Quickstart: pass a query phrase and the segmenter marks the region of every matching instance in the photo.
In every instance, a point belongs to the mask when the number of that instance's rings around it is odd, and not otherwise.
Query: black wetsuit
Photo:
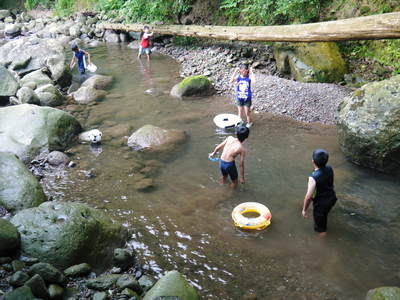
[[[331,209],[335,204],[337,200],[336,195],[334,189],[334,175],[332,167],[326,166],[314,171],[310,176],[316,181],[316,191],[315,195],[312,199],[313,203],[314,229],[317,232],[326,232],[327,228],[327,218],[328,214]]]

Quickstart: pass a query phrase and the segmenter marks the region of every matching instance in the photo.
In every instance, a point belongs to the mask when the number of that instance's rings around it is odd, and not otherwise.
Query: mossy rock
[[[174,86],[171,91],[171,96],[179,98],[191,96],[206,96],[211,95],[214,91],[213,86],[211,82],[207,77],[202,75],[197,75],[199,76],[194,76],[188,77],[184,79],[179,83]]]
[[[198,300],[200,299],[197,292],[194,287],[190,285],[182,275],[177,271],[171,271],[162,277],[145,295],[144,300],[154,300],[158,298],[167,297],[176,297],[182,300]]]
[[[366,300],[400,300],[400,288],[398,287],[380,287],[368,291],[366,298]]]
[[[20,244],[20,236],[18,232],[16,227],[8,221],[0,218],[0,256],[5,256],[11,254],[19,248]]]
[[[274,50],[274,54],[277,64],[278,70],[282,73],[290,73],[295,80],[302,82],[339,82],[343,80],[344,75],[346,72],[346,65],[341,55],[337,44],[332,42],[319,42],[317,43],[299,43],[295,44],[287,43],[277,43]]]
[[[0,152],[0,205],[3,206],[8,210],[14,212],[27,208],[36,207],[47,200],[43,190],[38,181],[27,168],[14,154],[5,152]]]
[[[339,142],[343,152],[351,161],[357,164],[385,172],[399,172],[400,166],[400,75],[389,79],[364,85],[361,89],[355,92],[349,97],[345,98],[339,106],[336,119],[338,132]]]
[[[20,211],[13,217],[11,221],[17,228],[21,235],[21,249],[23,254],[30,257],[35,257],[44,262],[50,263],[61,270],[71,266],[85,261],[98,270],[111,265],[113,249],[122,246],[126,240],[127,234],[126,230],[120,223],[114,222],[105,214],[84,204],[63,202],[45,202],[38,207]]]
[[[81,130],[81,126],[77,120],[70,114],[58,109],[47,107],[41,107],[29,104],[22,104],[20,105],[0,108],[0,151],[13,153],[26,163],[30,162],[33,158],[43,152],[50,152],[56,150],[61,151],[65,150],[68,145]]]

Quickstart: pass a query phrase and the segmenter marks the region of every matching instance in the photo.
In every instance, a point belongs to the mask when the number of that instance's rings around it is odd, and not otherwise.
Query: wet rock
[[[61,269],[86,261],[97,269],[101,269],[110,264],[112,259],[112,249],[120,246],[125,242],[127,235],[127,231],[120,223],[114,222],[105,214],[84,204],[63,202],[47,202],[36,208],[24,210],[16,214],[11,221],[18,229],[21,234],[21,250],[26,255],[36,257],[43,261],[48,262]]]
[[[155,282],[154,283],[153,279],[146,275],[144,275],[140,277],[138,281],[144,292],[146,292],[154,286]]]
[[[93,296],[93,300],[107,300],[108,298],[107,294],[104,292],[96,292]]]
[[[86,285],[88,288],[100,291],[104,291],[109,289],[113,287],[114,286],[121,275],[115,274],[105,274],[93,279],[90,279],[86,281]]]
[[[114,265],[121,268],[125,270],[131,267],[136,263],[136,259],[132,252],[127,249],[117,248],[118,249],[114,249],[113,257],[113,261]]]
[[[372,289],[368,291],[366,298],[366,300],[396,300],[400,299],[400,288],[398,287],[380,287],[378,288]]]
[[[64,270],[64,272],[65,276],[72,277],[73,277],[83,276],[91,272],[91,267],[90,265],[86,263],[82,263],[82,264],[75,265],[68,268]]]
[[[343,152],[354,163],[367,167],[376,169],[385,172],[398,172],[400,169],[400,116],[398,107],[400,106],[400,76],[396,76],[386,80],[365,85],[360,89],[356,91],[349,97],[344,99],[338,108],[337,117],[337,125],[339,141]]]
[[[278,70],[282,73],[290,73],[297,81],[304,82],[338,82],[343,80],[343,77],[346,72],[346,66],[336,43],[330,42],[328,43],[298,43],[294,44],[288,43],[277,43],[275,47],[274,54],[277,64]]]
[[[186,136],[185,132],[181,130],[165,129],[161,128],[151,125],[145,125],[133,133],[129,138],[127,144],[135,150],[148,150],[158,152],[171,151],[175,149],[178,145],[182,143],[186,140]]]
[[[77,91],[72,93],[72,95],[75,101],[80,104],[87,104],[94,101],[99,100],[107,95],[107,92],[102,90],[94,89],[96,88],[81,86]]]
[[[15,212],[23,209],[37,206],[46,201],[46,197],[41,186],[37,180],[21,161],[12,153],[0,152],[0,205],[5,207],[7,210]],[[10,241],[11,245],[15,245]],[[9,227],[7,230],[11,230]]]
[[[149,88],[151,89],[147,89],[144,93],[148,95],[155,96],[153,97],[158,97],[164,95],[165,93],[165,91],[163,89],[159,88]]]
[[[47,161],[50,165],[57,166],[63,165],[64,166],[68,165],[68,164],[70,161],[69,157],[65,154],[63,152],[57,151],[51,151],[47,156]]]
[[[40,275],[42,279],[43,278],[46,283],[53,283],[62,284],[65,280],[65,278],[63,274],[56,268],[52,265],[48,263],[36,263],[29,268],[28,272],[31,276],[36,275]]]
[[[19,248],[20,244],[20,236],[15,226],[7,220],[0,218],[0,256],[4,256],[10,254],[12,254]],[[2,186],[1,180],[0,182],[0,194],[2,189],[1,184]],[[0,166],[1,164],[1,158],[0,160]],[[1,198],[1,193],[0,195],[0,200]]]
[[[50,284],[48,288],[48,292],[50,299],[59,300],[63,299],[64,290],[60,285],[54,284]]]
[[[42,299],[48,299],[49,297],[48,291],[46,287],[45,281],[43,279],[40,275],[37,274],[35,275],[25,283],[25,286],[28,286],[31,290],[34,296],[35,296]]]
[[[128,288],[136,292],[141,294],[142,292],[142,288],[139,283],[134,276],[128,274],[124,274],[117,280],[116,285],[118,288],[123,289]]]
[[[129,299],[140,299],[138,293],[128,288],[126,288],[121,292],[121,296],[122,295],[129,297]]]
[[[36,89],[36,88],[44,85],[53,84],[53,82],[48,75],[43,72],[44,71],[40,69],[26,75],[20,80],[21,85],[23,86],[27,86],[31,88],[32,88],[32,83],[34,84],[34,88],[32,89]]]
[[[194,287],[189,284],[181,274],[177,271],[172,271],[167,273],[145,294],[144,300],[153,300],[159,297],[173,296],[188,300],[196,300],[200,299]]]
[[[97,74],[89,78],[83,82],[82,87],[86,87],[103,90],[109,87],[113,80],[114,79],[110,76],[98,75]]]
[[[137,180],[134,184],[134,188],[139,191],[145,191],[153,187],[154,187],[154,180],[151,178],[144,178]]]
[[[13,292],[8,293],[4,296],[4,300],[35,300],[35,296],[32,293],[31,289],[27,286],[23,286],[11,291]]]
[[[24,86],[18,90],[16,95],[19,101],[19,104],[25,104],[23,103],[31,104],[35,104],[39,105],[40,104],[40,100],[36,94],[31,88]]]
[[[25,266],[24,262],[17,260],[13,260],[11,264],[14,272],[21,271]]]
[[[181,98],[185,96],[207,96],[211,95],[214,91],[211,81],[207,77],[202,75],[187,77],[179,83],[175,85],[172,89],[170,93],[173,97]]]
[[[20,287],[20,286],[24,285],[24,283],[30,279],[29,275],[24,272],[20,271],[17,271],[10,277],[9,282],[12,286],[16,287]]]
[[[71,115],[60,110],[48,107],[40,107],[28,104],[23,104],[15,106],[0,108],[0,128],[3,128],[0,132],[0,151],[13,153],[26,163],[31,161],[35,157],[41,153],[56,150],[63,151],[76,135],[81,131],[81,127],[78,121]]]
[[[34,91],[39,99],[41,107],[42,106],[48,106],[52,107],[57,106],[62,104],[64,100],[64,98],[58,90],[52,84],[49,84],[41,86]]]
[[[118,34],[111,30],[106,30],[104,34],[104,38],[107,43],[119,43],[120,41],[120,36]]]
[[[8,102],[9,97],[14,96],[16,93],[19,87],[19,85],[14,76],[4,67],[0,65],[0,105],[5,104]]]

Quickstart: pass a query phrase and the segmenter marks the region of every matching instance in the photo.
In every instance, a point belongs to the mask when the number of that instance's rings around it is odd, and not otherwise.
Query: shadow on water
[[[247,149],[246,170],[247,183],[235,191],[218,184],[218,163],[209,161],[207,155],[226,135],[215,129],[211,119],[218,113],[236,111],[229,99],[214,97],[182,101],[169,98],[168,91],[177,80],[178,66],[171,58],[155,55],[150,63],[144,60],[140,63],[135,59],[136,53],[120,45],[90,49],[100,73],[115,76],[115,83],[104,101],[86,108],[85,113],[78,116],[86,128],[98,128],[103,131],[103,142],[99,150],[84,144],[75,146],[70,150],[78,166],[70,172],[66,178],[47,184],[47,188],[55,197],[67,201],[83,201],[100,208],[135,231],[131,244],[138,252],[148,270],[159,276],[166,270],[179,269],[198,288],[205,299],[240,299],[244,294],[255,293],[262,299],[362,299],[368,289],[383,285],[397,285],[400,279],[399,238],[399,180],[362,169],[347,163],[339,148],[334,127],[304,124],[262,113],[255,115],[255,125],[246,144]],[[329,151],[336,176],[336,187],[340,200],[330,216],[329,233],[327,240],[318,240],[312,231],[312,219],[302,219],[300,213],[308,175],[311,171],[311,151],[322,146]],[[126,146],[126,137],[145,124],[185,130],[189,137],[184,146],[175,148],[172,159],[162,161],[134,152]],[[272,224],[266,230],[252,234],[237,230],[232,226],[231,211],[236,205],[248,201],[256,201],[268,206],[272,213]],[[148,178],[154,182],[154,188],[142,191],[137,190],[136,182]]]

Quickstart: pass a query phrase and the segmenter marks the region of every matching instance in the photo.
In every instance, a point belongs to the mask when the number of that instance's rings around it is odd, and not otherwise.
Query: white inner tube
[[[237,115],[233,114],[220,114],[216,116],[215,115],[214,120],[213,120],[217,127],[224,129],[228,128],[232,128],[240,125],[242,122],[241,118]]]

